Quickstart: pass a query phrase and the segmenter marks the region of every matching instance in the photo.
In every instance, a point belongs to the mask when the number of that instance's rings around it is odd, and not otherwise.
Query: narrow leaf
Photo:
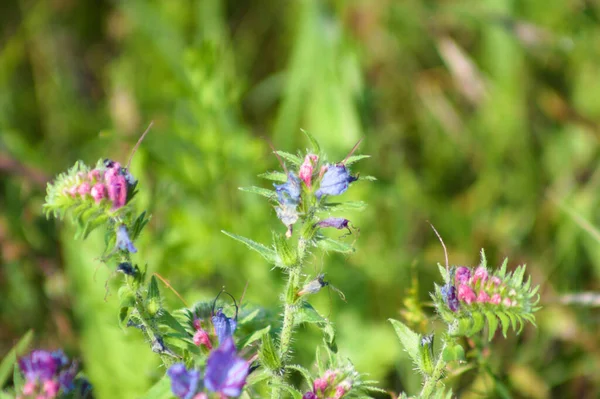
[[[33,338],[33,330],[29,330],[19,341],[8,353],[4,358],[0,364],[0,387],[4,386],[7,380],[13,371],[13,366],[16,362],[18,357],[23,355],[30,344]]]
[[[302,164],[303,160],[299,157],[296,155],[287,152],[281,151],[276,151],[276,152],[279,156],[293,165],[297,167],[298,167]]]
[[[485,315],[486,316],[488,323],[488,339],[490,342],[493,338],[495,334],[495,332],[498,326],[498,320],[495,315],[491,312],[486,310]]]
[[[271,200],[275,200],[277,199],[277,195],[275,191],[267,189],[254,186],[250,186],[252,187],[239,187],[238,189],[241,191],[257,194],[267,198]]]
[[[276,260],[276,256],[275,251],[272,250],[263,245],[252,240],[226,231],[222,230],[222,233],[244,244],[249,248],[259,253],[263,258],[269,262],[274,264]]]
[[[399,338],[401,343],[410,357],[416,365],[420,368],[422,362],[420,356],[419,347],[420,339],[418,334],[413,331],[407,326],[401,322],[397,320],[392,319],[388,319],[392,324]]]
[[[348,166],[361,160],[366,159],[372,157],[369,155],[354,155],[352,156],[351,156],[346,160],[345,165]]]
[[[147,393],[139,398],[144,399],[172,399],[171,384],[170,378],[165,374],[154,386],[153,385]]]
[[[259,175],[257,176],[268,180],[279,182],[286,182],[288,178],[287,177],[285,173],[277,171],[269,171],[271,172],[266,172]]]
[[[307,131],[303,129],[300,130],[306,135],[310,142],[313,148],[312,148],[314,153],[318,155],[319,155],[321,150],[319,144],[312,134]]]
[[[323,238],[317,241],[317,246],[322,249],[326,251],[331,251],[343,253],[354,253],[354,248],[349,244],[329,238]]]

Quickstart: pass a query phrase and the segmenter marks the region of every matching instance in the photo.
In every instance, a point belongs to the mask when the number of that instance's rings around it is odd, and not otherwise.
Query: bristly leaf
[[[298,167],[302,164],[303,160],[298,156],[287,152],[281,151],[276,151],[276,153],[291,164],[296,167]]]
[[[495,332],[498,326],[498,319],[492,312],[488,311],[484,313],[488,322],[488,339],[490,342],[493,338],[495,334]]]
[[[276,373],[279,373],[282,366],[274,344],[270,335],[271,334],[264,334],[261,338],[261,346],[259,350],[259,358],[262,365],[269,370]]]
[[[241,191],[257,194],[267,198],[274,201],[277,199],[277,195],[275,191],[259,187],[253,186],[249,187],[239,187],[238,189]]]
[[[343,253],[354,253],[354,248],[350,244],[329,238],[321,238],[317,240],[317,246],[322,249],[326,251],[331,251]]]
[[[306,135],[312,146],[313,152],[318,155],[320,155],[321,149],[319,144],[312,134],[307,131],[303,129],[300,130]]]
[[[399,338],[401,343],[408,354],[418,368],[421,369],[422,361],[420,355],[419,347],[420,343],[420,338],[418,334],[413,331],[407,326],[403,323],[397,320],[392,319],[388,319],[392,324]]]
[[[369,155],[353,155],[348,158],[345,163],[346,166],[349,166],[361,160],[366,159],[372,157]]]
[[[299,325],[305,323],[309,323],[317,325],[321,329],[325,336],[326,340],[328,344],[332,344],[335,337],[335,333],[332,324],[326,319],[322,316],[307,302],[301,302],[296,313],[296,316],[294,320],[294,325]]]
[[[257,176],[268,180],[279,182],[286,182],[288,178],[285,173],[278,171],[269,171],[271,172],[266,172],[259,175]]]
[[[33,338],[33,330],[29,330],[19,341],[8,353],[4,358],[0,364],[0,387],[3,387],[7,380],[13,370],[13,366],[16,362],[18,357],[24,354],[27,348],[30,344]]]
[[[360,201],[348,201],[344,202],[328,202],[321,204],[322,209],[329,212],[337,211],[348,210],[363,211],[367,206],[366,202]]]
[[[276,255],[275,251],[265,246],[250,239],[228,232],[222,229],[221,232],[230,237],[244,244],[249,248],[260,254],[267,261],[272,264],[276,264]]]

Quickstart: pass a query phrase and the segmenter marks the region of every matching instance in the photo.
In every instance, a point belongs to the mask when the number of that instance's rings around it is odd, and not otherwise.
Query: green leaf
[[[159,324],[166,326],[177,332],[182,334],[186,337],[189,337],[189,333],[168,311],[162,310],[158,315],[157,320]]]
[[[524,274],[526,268],[523,264],[523,266],[518,266],[517,268],[512,275],[510,284],[514,287],[517,287],[521,285],[523,280]]]
[[[471,328],[467,335],[468,336],[470,336],[482,330],[485,324],[485,322],[484,317],[482,313],[478,311],[475,311],[471,314],[472,318],[472,323]]]
[[[273,181],[280,182],[287,182],[288,178],[285,173],[277,171],[273,171],[269,172],[266,172],[258,175],[258,177]]]
[[[276,256],[275,251],[265,246],[250,239],[228,232],[222,229],[221,232],[230,237],[244,244],[249,248],[259,253],[264,259],[273,264],[277,263],[276,262]]]
[[[345,163],[346,166],[349,166],[361,160],[366,159],[371,157],[371,155],[353,155],[348,158]]]
[[[308,323],[317,325],[322,331],[325,335],[327,339],[328,344],[333,343],[335,336],[335,332],[332,325],[328,320],[324,318],[307,302],[303,301],[299,305],[295,315],[294,321],[294,325],[299,325],[304,323]]]
[[[17,357],[24,355],[25,351],[29,346],[33,338],[33,330],[29,330],[28,332],[24,334],[17,344],[12,347],[12,348],[4,358],[0,364],[0,387],[4,386],[8,378],[13,371],[13,367],[17,361]]]
[[[269,324],[268,326],[253,332],[253,333],[244,338],[240,340],[237,344],[238,347],[241,348],[245,347],[262,338],[262,336],[269,333],[270,331],[271,326]]]
[[[329,212],[347,210],[363,211],[367,207],[367,203],[363,201],[348,201],[346,202],[328,202],[321,205],[323,209]]]
[[[289,365],[288,364],[287,369],[295,370],[299,372],[303,377],[309,386],[313,386],[313,379],[310,373],[310,371],[303,367],[299,365]]]
[[[311,133],[303,129],[300,130],[306,135],[312,146],[312,149],[315,154],[319,155],[321,151],[320,146],[318,142]]]
[[[442,266],[439,262],[438,265],[438,269],[445,283],[447,283],[449,280],[449,275],[448,271],[445,266]]]
[[[463,347],[457,343],[451,342],[444,349],[442,353],[442,359],[447,362],[456,361],[460,361],[465,359],[465,355]]]
[[[22,391],[22,389],[26,381],[18,365],[18,361],[17,363],[16,361],[13,367],[13,385],[14,389],[18,392]]]
[[[301,158],[296,155],[287,152],[281,151],[275,151],[279,156],[290,163],[294,166],[298,167],[304,162]]]
[[[157,280],[155,276],[152,276],[149,285],[148,289],[147,298],[148,301],[153,300],[160,300],[160,293]]]
[[[327,237],[323,237],[325,238],[318,239],[317,244],[318,247],[326,251],[331,251],[343,253],[354,253],[354,248],[350,244],[336,240]]]
[[[173,396],[171,390],[171,383],[170,378],[165,374],[146,394],[142,395],[140,399],[171,399]]]
[[[284,235],[280,234],[274,234],[273,240],[277,257],[278,262],[278,266],[285,268],[289,268],[295,266],[298,262],[298,258],[297,254],[296,249],[291,247],[288,241]]]
[[[362,176],[362,175],[358,177],[358,181],[377,181],[377,178],[373,176]]]
[[[507,333],[508,329],[510,326],[510,321],[508,317],[505,313],[501,312],[497,312],[496,314],[497,316],[500,320],[502,329],[502,333],[505,339],[507,337]]]
[[[498,325],[498,320],[496,316],[490,311],[486,311],[485,314],[486,318],[488,322],[488,339],[490,342],[493,338],[497,329]]]
[[[501,280],[503,280],[506,274],[507,266],[508,262],[508,258],[505,258],[499,270],[496,274]]]
[[[402,345],[410,357],[417,366],[417,367],[421,368],[422,361],[421,361],[419,348],[420,342],[420,338],[418,334],[413,331],[407,326],[401,322],[397,320],[392,319],[388,319],[392,324],[399,338]]]
[[[275,347],[270,334],[264,334],[261,338],[261,346],[259,352],[259,359],[262,365],[269,370],[273,372],[279,372],[282,366]]]
[[[251,373],[248,377],[246,381],[246,385],[247,387],[252,386],[256,384],[271,378],[273,374],[266,369],[260,369]]]
[[[275,191],[259,187],[253,186],[249,187],[239,187],[238,189],[241,191],[257,194],[267,198],[271,200],[275,200],[277,199],[277,195]]]

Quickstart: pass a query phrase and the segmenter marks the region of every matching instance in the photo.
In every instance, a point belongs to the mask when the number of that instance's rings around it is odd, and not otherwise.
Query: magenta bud
[[[96,203],[100,202],[102,199],[106,197],[106,187],[101,183],[96,183],[92,188],[90,192]]]
[[[456,281],[459,283],[467,283],[469,279],[471,276],[471,272],[469,268],[462,266],[457,268],[455,275]]]
[[[458,296],[459,300],[463,301],[468,304],[470,304],[474,301],[476,300],[476,296],[471,287],[465,284],[461,284],[458,289]]]
[[[108,198],[112,201],[113,205],[113,209],[118,209],[125,205],[127,198],[127,183],[125,179],[122,175],[118,174],[109,178],[107,173],[107,182]]]
[[[488,277],[488,273],[486,269],[482,267],[478,267],[475,271],[475,272],[472,279],[472,284],[474,285],[480,280],[484,283],[487,281]]]
[[[313,168],[314,170],[313,161],[315,164],[318,160],[318,156],[314,154],[308,154],[305,158],[303,163],[300,167],[298,175],[301,180],[305,183],[308,188],[311,188],[312,180]]]
[[[89,183],[85,182],[82,182],[77,189],[78,194],[82,197],[84,197],[90,193],[90,187]]]
[[[313,384],[313,388],[315,392],[323,392],[328,388],[329,384],[328,380],[325,378],[319,378],[315,379]]]
[[[313,392],[309,392],[311,391],[307,392],[302,396],[302,399],[318,399],[317,395]]]
[[[504,298],[504,300],[502,302],[503,305],[507,307],[509,307],[513,306],[511,301],[510,298]]]
[[[490,301],[490,298],[488,294],[483,290],[481,290],[478,295],[476,299],[476,302],[479,303],[486,303]]]
[[[501,298],[500,294],[496,293],[497,294],[493,294],[489,302],[492,304],[496,305],[500,304],[501,300]]]
[[[103,178],[103,172],[97,169],[94,169],[88,173],[88,179],[94,182],[97,182],[102,180]]]

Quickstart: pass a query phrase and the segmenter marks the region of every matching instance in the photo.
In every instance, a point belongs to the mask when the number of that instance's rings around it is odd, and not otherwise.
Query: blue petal
[[[277,194],[279,203],[287,205],[296,205],[300,202],[301,190],[301,183],[298,177],[293,173],[289,171],[287,182],[282,184],[274,184]]]
[[[330,165],[324,174],[320,184],[320,186],[316,193],[317,198],[319,199],[324,195],[339,195],[343,193],[347,190],[350,183],[357,180],[357,177],[351,176],[347,168],[343,165]]]

